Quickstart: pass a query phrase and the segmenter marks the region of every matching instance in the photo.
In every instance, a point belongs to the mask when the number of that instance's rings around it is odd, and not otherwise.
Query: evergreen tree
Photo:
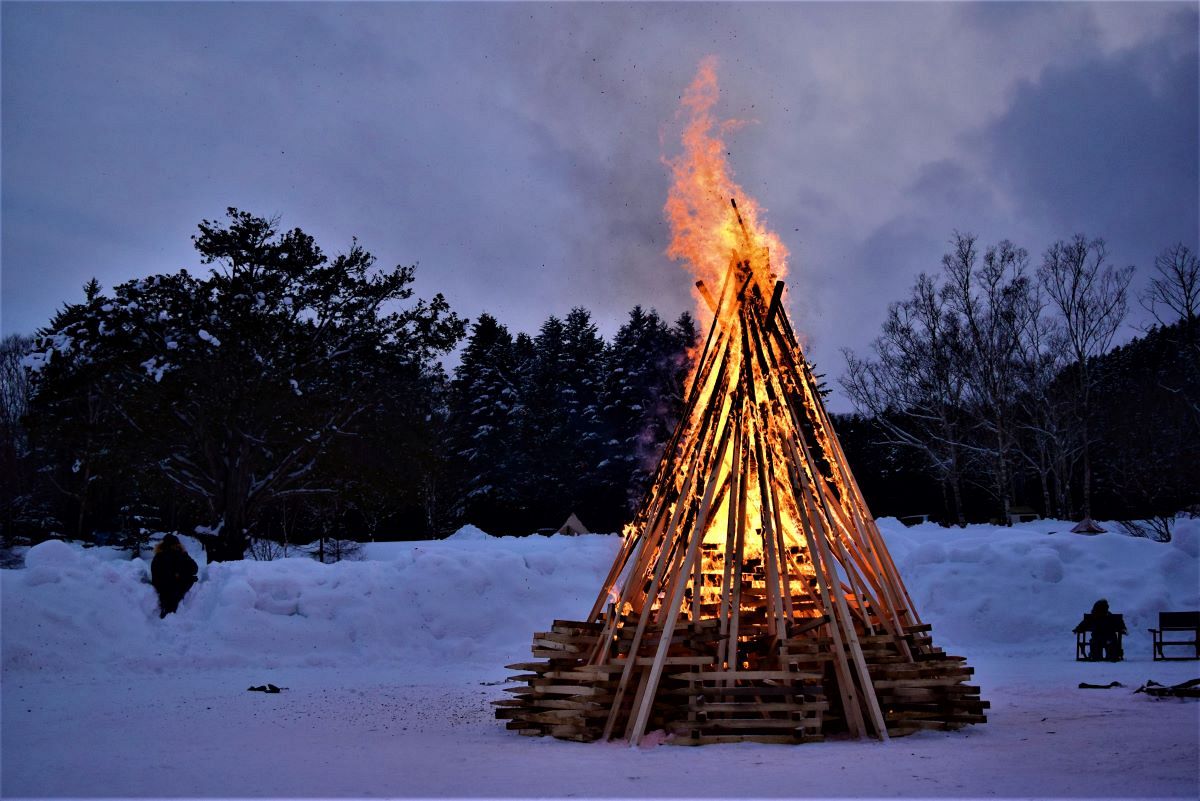
[[[601,458],[599,394],[603,364],[604,343],[585,308],[574,308],[564,321],[552,315],[543,325],[532,342],[532,352],[519,371],[521,404],[518,431],[528,464],[522,495],[532,521],[545,526],[550,521],[556,524],[574,510],[582,516],[593,509],[595,473]]]
[[[453,419],[451,444],[461,472],[458,484],[461,504],[456,516],[489,530],[502,528],[517,499],[518,489],[512,458],[515,444],[515,415],[518,407],[517,366],[513,339],[508,330],[489,314],[484,313],[475,321],[452,385],[451,414]]]
[[[594,517],[599,497],[599,465],[602,460],[602,424],[600,412],[600,394],[603,383],[605,343],[599,335],[588,311],[576,306],[568,315],[564,323],[561,372],[564,419],[563,448],[566,494],[562,519],[573,510]]]
[[[1093,365],[1097,378],[1097,392],[1094,400],[1097,438],[1095,454],[1096,505],[1099,518],[1125,520],[1129,532],[1169,540],[1176,513],[1200,514],[1200,420],[1194,413],[1200,406],[1200,375],[1188,342],[1188,320],[1183,317],[1169,326],[1155,326],[1146,334],[1096,359]]]
[[[240,559],[248,544],[248,534],[267,508],[291,497],[333,493],[339,488],[320,467],[335,440],[379,425],[382,401],[402,379],[411,382],[433,370],[435,357],[456,344],[465,327],[441,296],[394,309],[394,303],[412,298],[413,267],[376,270],[374,257],[357,244],[331,261],[300,228],[280,234],[276,222],[230,208],[226,224],[204,220],[193,242],[204,263],[217,265],[204,279],[183,272],[124,282],[107,298],[96,288],[85,303],[66,308],[42,334],[33,402],[49,437],[71,442],[81,455],[72,464],[85,473],[79,508],[84,517],[93,464],[121,465],[160,476],[198,507],[212,533],[210,556],[217,559]]]
[[[647,312],[637,305],[617,333],[607,353],[607,373],[602,395],[604,431],[602,473],[597,483],[604,489],[606,528],[619,525],[639,500],[661,453],[662,446],[672,433],[682,409],[682,389],[689,370],[688,351],[694,346],[696,334],[693,319],[685,313],[673,327],[666,324],[654,310]]]
[[[547,525],[548,508],[561,507],[566,491],[564,471],[565,461],[561,456],[562,439],[566,426],[562,393],[561,368],[563,361],[563,321],[552,315],[542,325],[530,344],[530,351],[520,366],[519,396],[521,403],[518,416],[518,440],[526,457],[526,471],[520,476],[522,504],[529,514],[528,523],[534,527]]]
[[[80,539],[90,538],[96,522],[112,517],[114,488],[120,486],[131,471],[129,463],[138,461],[124,445],[130,438],[120,436],[126,423],[116,406],[128,382],[116,368],[116,357],[131,348],[129,325],[110,322],[114,307],[94,278],[84,285],[85,302],[65,305],[39,333],[23,363],[29,369],[29,440],[36,469],[63,501],[56,516],[64,526],[57,532]]]

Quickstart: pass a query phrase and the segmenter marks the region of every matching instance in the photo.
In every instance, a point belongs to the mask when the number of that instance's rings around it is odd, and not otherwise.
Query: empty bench
[[[1159,628],[1149,630],[1153,637],[1153,657],[1155,661],[1176,659],[1180,660],[1191,659],[1200,659],[1200,611],[1184,611],[1180,612],[1159,612]],[[1188,648],[1193,653],[1182,656],[1167,656],[1164,652],[1164,648],[1180,648]]]

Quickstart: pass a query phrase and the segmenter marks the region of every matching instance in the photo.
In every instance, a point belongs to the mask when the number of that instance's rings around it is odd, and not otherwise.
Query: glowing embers
[[[731,566],[727,574],[725,568],[726,554],[718,545],[706,542],[701,548],[701,568],[698,574],[700,606],[694,606],[696,578],[692,579],[685,590],[681,616],[694,620],[722,619],[728,617],[729,609],[721,606],[730,603],[734,593],[723,591],[730,580],[727,575],[741,575],[741,586],[737,596],[744,623],[747,613],[756,613],[766,601],[768,576],[761,548],[756,552],[743,554],[740,570]],[[794,545],[787,554],[795,569],[785,573],[784,591],[790,598],[789,610],[793,619],[801,621],[819,616],[815,593],[815,572],[811,565],[804,562],[800,547]],[[739,558],[731,554],[730,559]]]

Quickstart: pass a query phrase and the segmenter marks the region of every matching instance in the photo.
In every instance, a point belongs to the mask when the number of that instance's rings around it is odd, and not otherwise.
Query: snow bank
[[[414,673],[483,663],[494,667],[524,656],[534,631],[544,628],[552,618],[586,615],[620,542],[616,536],[500,538],[479,534],[436,541],[367,544],[363,560],[324,565],[305,557],[263,562],[213,563],[202,569],[200,581],[185,598],[178,612],[160,621],[146,560],[115,561],[100,549],[82,549],[56,541],[43,542],[26,553],[26,569],[1,571],[3,668],[48,670],[107,669],[163,671],[188,668],[394,665]]]
[[[308,558],[209,564],[177,613],[159,620],[146,560],[119,560],[111,549],[84,549],[51,540],[28,551],[25,569],[1,571],[4,670],[113,670],[162,671],[195,668],[355,667],[376,665],[399,668],[415,680],[458,668],[495,667],[527,657],[531,634],[556,619],[585,616],[620,543],[614,535],[496,538],[469,526],[444,541],[366,544],[362,561],[323,565]],[[1124,614],[1130,633],[1126,651],[1150,653],[1147,628],[1156,624],[1159,610],[1200,609],[1200,521],[1181,522],[1172,543],[1163,544],[1112,533],[1086,537],[1068,533],[1069,524],[1043,520],[1007,528],[984,526],[947,530],[931,524],[906,529],[894,520],[883,520],[880,527],[922,619],[934,624],[936,642],[966,656],[982,651],[1071,653],[1071,629],[1096,598],[1107,597],[1114,611]]]
[[[1113,612],[1123,614],[1130,635],[1126,642],[1126,652],[1150,653],[1148,628],[1157,626],[1158,611],[1200,609],[1200,520],[1180,520],[1170,544],[1123,535],[1113,523],[1107,533],[1089,536],[1070,533],[1071,523],[1043,520],[1005,527],[974,525],[961,529],[924,524],[908,528],[891,519],[879,521],[883,536],[923,620],[934,625],[935,640],[966,653],[991,647],[1029,651],[1071,652],[1070,632],[1097,599],[1107,598]]]
[[[462,527],[453,534],[447,537],[446,540],[457,541],[477,541],[486,539],[490,536],[481,529],[473,525],[468,524]]]

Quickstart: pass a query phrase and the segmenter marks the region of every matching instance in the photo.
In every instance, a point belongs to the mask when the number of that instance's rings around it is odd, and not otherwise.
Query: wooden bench
[[[1076,661],[1094,661],[1091,654],[1091,640],[1089,636],[1093,630],[1091,613],[1085,613],[1083,621],[1075,630],[1077,638],[1076,647]],[[1126,630],[1123,614],[1111,614],[1115,624],[1115,644],[1112,649],[1118,657],[1109,661],[1120,661],[1123,657],[1123,636]]]
[[[1013,525],[1024,522],[1037,520],[1041,519],[1039,514],[1033,508],[1026,506],[1014,506],[1009,508],[1009,522]]]
[[[1200,659],[1200,611],[1184,611],[1182,612],[1159,612],[1159,628],[1149,630],[1153,637],[1153,657],[1154,661]],[[1164,652],[1164,647],[1171,646],[1192,647],[1194,655],[1167,657]],[[1190,635],[1191,639],[1165,639],[1165,635],[1174,633]]]

